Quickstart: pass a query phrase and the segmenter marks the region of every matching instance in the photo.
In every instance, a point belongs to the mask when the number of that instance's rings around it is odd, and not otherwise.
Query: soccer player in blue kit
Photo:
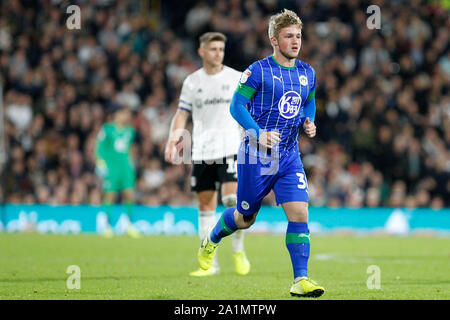
[[[272,189],[275,193],[277,204],[281,205],[288,220],[286,235],[286,245],[290,255],[295,279],[289,292],[295,296],[318,297],[324,293],[324,289],[308,277],[308,261],[310,253],[310,235],[308,225],[308,186],[298,147],[299,128],[303,128],[307,136],[311,138],[317,133],[314,121],[316,108],[315,101],[316,74],[314,69],[306,63],[297,59],[301,45],[302,22],[295,12],[286,10],[271,17],[269,23],[269,38],[274,50],[272,55],[250,65],[242,74],[240,82],[231,102],[230,111],[235,120],[246,130],[238,155],[238,173],[237,206],[228,208],[202,241],[198,254],[198,260],[201,268],[205,270],[210,268],[217,247],[222,238],[227,236],[239,229],[247,229],[254,223],[263,199]]]

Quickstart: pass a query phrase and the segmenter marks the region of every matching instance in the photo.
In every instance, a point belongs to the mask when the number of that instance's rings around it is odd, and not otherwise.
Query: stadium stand
[[[137,202],[146,205],[190,205],[194,200],[188,184],[190,165],[170,166],[164,163],[163,152],[171,118],[176,110],[182,82],[187,75],[201,66],[196,51],[199,35],[210,30],[224,32],[228,38],[224,63],[242,71],[252,62],[272,53],[267,37],[267,17],[283,8],[295,10],[303,20],[303,41],[300,58],[313,66],[317,72],[317,137],[311,140],[302,135],[300,146],[308,177],[311,206],[348,207],[425,207],[440,208],[450,206],[450,25],[449,10],[437,1],[372,1],[382,7],[381,29],[370,30],[366,25],[368,1],[255,1],[151,1],[143,10],[141,1],[81,1],[81,30],[68,30],[65,24],[67,1],[32,1],[6,0],[0,6],[0,67],[3,83],[8,157],[1,194],[8,203],[101,204],[100,180],[95,175],[94,147],[96,135],[115,104],[123,104],[133,109],[133,124],[140,135],[135,151],[138,172]],[[269,196],[264,203],[273,205],[273,198]]]

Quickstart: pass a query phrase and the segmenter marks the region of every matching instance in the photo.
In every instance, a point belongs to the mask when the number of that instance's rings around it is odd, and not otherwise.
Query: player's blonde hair
[[[227,41],[227,37],[222,33],[218,32],[208,32],[206,33],[205,33],[199,37],[199,42],[201,47],[210,42],[215,41],[221,41],[225,43]]]
[[[293,25],[298,25],[301,29],[303,24],[301,20],[296,13],[285,8],[282,12],[277,14],[270,17],[268,31],[269,38],[273,37],[277,38],[280,31],[284,28]]]

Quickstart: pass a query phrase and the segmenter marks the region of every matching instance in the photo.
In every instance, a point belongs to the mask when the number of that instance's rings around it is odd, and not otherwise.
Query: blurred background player
[[[295,12],[285,9],[282,13],[272,16],[269,22],[269,38],[273,48],[273,54],[252,64],[243,73],[230,107],[231,114],[250,136],[245,138],[238,154],[238,173],[237,206],[226,210],[216,225],[203,240],[197,257],[201,268],[208,270],[219,242],[225,237],[240,229],[247,229],[254,223],[264,197],[273,189],[277,204],[282,206],[288,220],[286,235],[286,246],[290,254],[294,277],[294,282],[290,290],[291,295],[313,297],[320,297],[324,292],[324,288],[318,285],[308,277],[308,261],[310,253],[310,232],[308,226],[308,187],[298,145],[299,128],[303,128],[309,138],[316,136],[316,127],[314,123],[316,108],[315,102],[316,72],[310,65],[297,59],[301,48],[302,22]],[[271,148],[270,157],[263,151]]]
[[[239,82],[240,72],[223,65],[226,37],[222,33],[214,32],[207,32],[200,37],[200,47],[197,51],[203,62],[203,67],[187,77],[183,83],[178,110],[172,120],[170,131],[165,153],[166,162],[174,163],[178,150],[176,146],[185,130],[188,118],[192,113],[193,127],[193,150],[192,154],[193,166],[191,181],[192,191],[197,192],[199,211],[199,237],[203,239],[209,227],[215,224],[215,213],[217,205],[218,185],[220,185],[221,199],[223,204],[228,208],[236,206],[237,168],[237,152],[239,147],[240,135],[238,126],[229,113],[229,105],[235,88]],[[232,240],[232,246],[235,269],[238,274],[245,275],[250,271],[250,264],[244,252],[243,230],[234,234]],[[198,269],[190,274],[193,276],[206,276],[215,274],[219,272],[219,265],[215,257],[212,266],[209,270]]]
[[[130,223],[127,229],[127,233],[132,237],[137,238],[140,236],[137,230],[132,226],[133,218],[132,214],[133,208],[136,174],[131,153],[133,143],[136,137],[136,130],[129,124],[131,116],[130,108],[117,105],[113,107],[113,121],[103,125],[98,134],[96,148],[96,172],[101,177],[104,194],[104,205],[107,216],[107,220],[108,225],[104,232],[104,237],[113,237],[113,231],[111,225],[111,215],[113,207],[117,194],[121,192],[122,202],[126,208]]]

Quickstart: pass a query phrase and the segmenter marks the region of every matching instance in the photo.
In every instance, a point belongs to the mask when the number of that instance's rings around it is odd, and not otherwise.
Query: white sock
[[[213,211],[199,211],[199,216],[198,220],[199,226],[199,236],[201,240],[205,237],[209,227],[214,225],[216,223],[215,218],[215,212]]]
[[[244,251],[244,230],[241,229],[236,231],[231,235],[232,239],[232,249],[233,253]]]
[[[214,211],[199,211],[199,221],[198,219],[199,225],[199,236],[201,240],[205,237],[210,226],[214,226],[216,224],[215,213]],[[212,265],[217,268],[218,268],[218,263],[217,252],[216,252]]]

